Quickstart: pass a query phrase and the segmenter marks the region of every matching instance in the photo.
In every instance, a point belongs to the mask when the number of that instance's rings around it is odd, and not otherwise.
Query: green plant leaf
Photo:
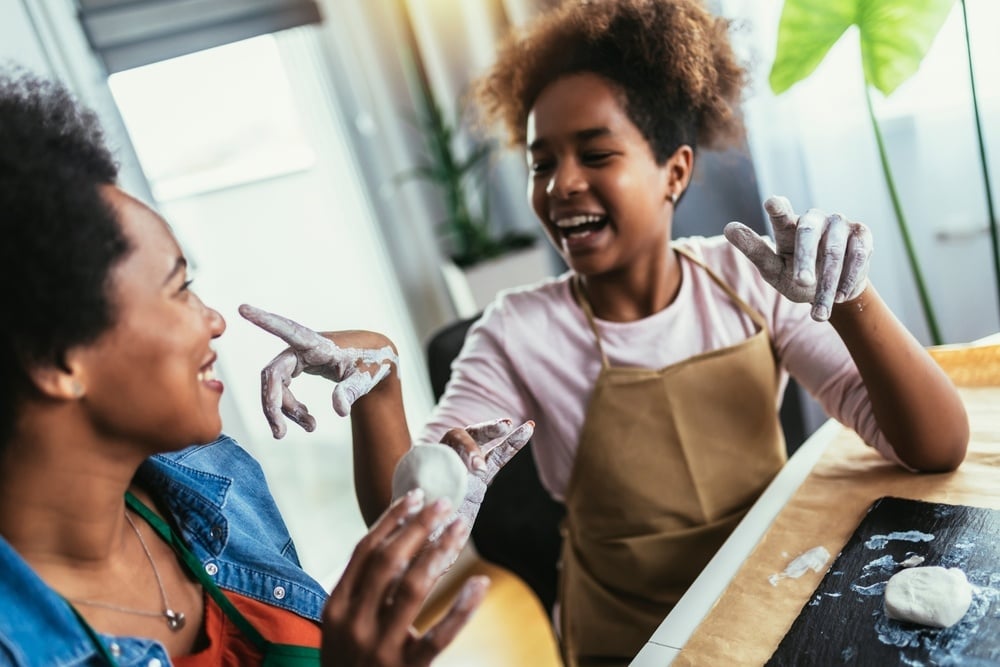
[[[870,0],[860,1],[859,22],[863,65],[866,81],[886,95],[890,95],[897,87],[916,72],[954,4],[954,0]]]
[[[776,94],[780,94],[813,72],[833,46],[852,25],[857,26],[860,34],[863,67],[866,81],[888,96],[917,70],[956,0],[786,0],[780,21],[776,56],[768,81]]]
[[[813,72],[829,50],[840,38],[848,27],[854,23],[858,0],[786,0],[780,18],[776,56],[769,77],[771,88],[776,94],[780,94]]]

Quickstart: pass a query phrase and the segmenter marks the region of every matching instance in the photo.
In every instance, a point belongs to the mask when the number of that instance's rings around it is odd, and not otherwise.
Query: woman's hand
[[[529,420],[514,429],[511,419],[498,419],[492,421],[449,430],[441,439],[441,443],[449,446],[456,450],[470,471],[468,489],[464,500],[457,510],[457,514],[471,526],[474,522],[484,498],[488,486],[499,471],[532,437],[535,423]],[[483,447],[494,443],[487,450]]]
[[[834,304],[854,300],[865,290],[873,245],[871,233],[865,225],[848,220],[839,214],[828,214],[812,208],[800,216],[796,215],[789,201],[783,197],[771,197],[763,203],[770,218],[775,237],[774,246],[748,227],[738,222],[731,222],[724,229],[724,236],[754,263],[766,281],[791,301],[812,304],[812,318],[818,321],[828,321]]]
[[[452,606],[439,622],[420,637],[413,628],[413,623],[434,583],[457,556],[469,534],[469,525],[460,518],[444,527],[453,509],[445,498],[424,508],[422,491],[415,490],[395,501],[357,546],[343,576],[330,595],[323,612],[322,665],[329,666],[379,665],[386,667],[427,666],[454,638],[483,599],[489,582],[485,576],[471,577],[466,581]],[[444,529],[437,541],[428,542],[429,535]]]
[[[290,388],[291,380],[303,372],[324,377],[337,383],[333,391],[332,402],[335,411],[342,416],[349,415],[354,402],[369,392],[390,373],[391,369],[398,364],[398,358],[391,342],[383,335],[366,331],[351,331],[318,333],[284,317],[244,304],[239,307],[240,314],[249,321],[284,340],[290,346],[271,361],[262,371],[262,406],[275,438],[281,439],[287,432],[282,414],[309,432],[315,430],[315,420],[306,406],[296,399]]]

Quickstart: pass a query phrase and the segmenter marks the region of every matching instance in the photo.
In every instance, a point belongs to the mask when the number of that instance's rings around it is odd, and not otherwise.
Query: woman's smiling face
[[[215,355],[210,342],[222,334],[226,325],[220,314],[207,306],[188,288],[187,263],[167,224],[152,209],[113,186],[103,186],[102,193],[113,209],[132,250],[110,271],[107,289],[114,313],[114,324],[94,342],[76,350],[74,357],[84,365],[85,406],[96,430],[108,437],[148,442],[158,451],[166,451],[192,444],[213,441],[221,431],[219,404],[224,386],[214,376]]]
[[[582,275],[598,275],[636,265],[645,258],[666,251],[670,233],[672,183],[669,162],[659,166],[647,141],[628,117],[622,105],[622,95],[610,82],[596,74],[584,72],[561,77],[544,88],[537,98],[527,119],[528,164],[532,173],[528,187],[529,201],[552,241],[570,267]]]

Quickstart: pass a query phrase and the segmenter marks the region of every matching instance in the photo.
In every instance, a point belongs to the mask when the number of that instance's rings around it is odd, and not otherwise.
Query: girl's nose
[[[573,163],[567,161],[554,169],[546,187],[546,193],[551,197],[559,199],[567,199],[585,190],[587,185],[581,170]]]

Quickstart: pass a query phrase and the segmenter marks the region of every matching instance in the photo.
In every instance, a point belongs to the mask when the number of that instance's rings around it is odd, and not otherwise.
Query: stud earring
[[[82,396],[84,392],[83,386],[78,380],[74,380],[71,385],[71,390],[74,397],[78,398]]]
[[[679,197],[678,193],[674,192],[675,193],[672,193],[670,198],[671,198],[672,205],[674,205],[675,206],[677,202]]]

